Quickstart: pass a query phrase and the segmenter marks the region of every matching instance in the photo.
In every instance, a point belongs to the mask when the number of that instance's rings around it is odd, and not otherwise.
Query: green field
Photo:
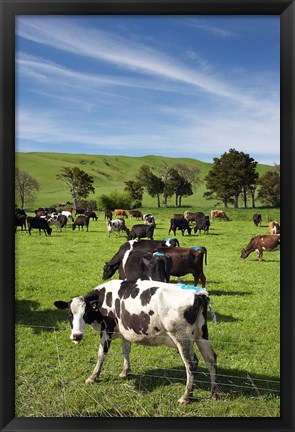
[[[118,378],[123,362],[119,340],[113,341],[99,381],[90,387],[84,383],[95,365],[99,340],[99,336],[87,325],[84,341],[77,347],[70,342],[70,329],[66,312],[55,309],[53,304],[55,300],[70,300],[73,296],[86,294],[102,281],[103,264],[111,259],[125,239],[114,234],[108,238],[103,212],[99,213],[98,222],[90,221],[89,232],[72,231],[70,225],[59,233],[54,226],[51,237],[40,236],[35,229],[31,235],[17,231],[16,236],[16,417],[52,417],[56,416],[89,417],[280,417],[280,252],[264,253],[265,262],[260,262],[253,253],[245,260],[239,260],[240,252],[254,234],[267,233],[267,220],[280,219],[279,209],[259,209],[263,219],[261,228],[254,227],[252,221],[253,209],[231,209],[227,211],[232,220],[228,222],[214,220],[208,235],[177,235],[181,246],[204,245],[208,251],[208,265],[203,267],[207,280],[207,288],[217,316],[218,323],[214,325],[209,314],[209,335],[218,357],[218,378],[221,394],[217,401],[210,400],[210,381],[208,372],[196,348],[200,363],[196,377],[193,402],[185,406],[179,405],[177,400],[183,392],[185,384],[185,367],[176,351],[165,347],[145,347],[134,344],[131,351],[132,374],[125,380]],[[156,220],[155,239],[162,239],[168,236],[169,220],[178,209],[152,209]],[[188,275],[182,279],[187,284],[193,285],[192,275]],[[50,201],[49,193],[45,198],[40,196],[40,204]],[[207,214],[211,211],[208,202],[202,210]],[[126,223],[129,228],[136,222],[127,219]],[[150,207],[144,207],[143,212],[151,211]],[[171,282],[178,282],[172,276]]]
[[[77,166],[93,177],[94,180],[95,194],[90,194],[89,199],[96,199],[103,194],[116,190],[121,193],[124,187],[124,181],[134,179],[141,166],[145,164],[150,165],[157,176],[157,169],[164,160],[168,165],[172,165],[177,162],[186,164],[190,167],[198,167],[200,170],[200,183],[197,187],[193,195],[182,200],[183,206],[206,207],[209,205],[213,207],[217,202],[213,200],[209,202],[202,196],[206,190],[203,180],[213,165],[195,159],[181,158],[174,158],[154,156],[137,157],[117,156],[86,155],[80,154],[44,153],[25,153],[17,152],[15,161],[18,168],[27,172],[40,183],[40,191],[34,204],[32,202],[32,208],[40,207],[48,207],[54,204],[68,201],[72,201],[69,190],[63,182],[56,179],[56,176],[64,166],[69,167]],[[146,207],[156,207],[156,199],[151,197],[145,192],[143,199],[143,205]],[[268,170],[274,169],[274,167],[257,164],[257,170],[261,176]],[[172,197],[167,204],[174,206],[176,197]],[[256,205],[261,204],[257,201]]]

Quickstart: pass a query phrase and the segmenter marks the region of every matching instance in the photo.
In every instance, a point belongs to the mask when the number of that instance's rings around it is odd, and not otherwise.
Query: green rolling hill
[[[49,206],[59,202],[72,201],[69,192],[66,186],[62,181],[56,179],[56,176],[64,166],[77,166],[82,169],[94,178],[95,194],[89,196],[89,199],[96,199],[102,194],[106,194],[111,191],[123,192],[124,185],[124,181],[134,179],[136,174],[141,166],[145,164],[149,165],[157,175],[157,169],[164,160],[170,166],[177,162],[186,164],[191,167],[198,167],[200,170],[200,175],[201,183],[196,188],[194,195],[183,199],[182,206],[205,207],[211,207],[216,203],[213,201],[209,201],[203,198],[203,194],[206,190],[203,180],[211,168],[212,164],[189,158],[173,158],[149,155],[142,157],[114,156],[56,153],[30,152],[26,153],[22,152],[17,152],[15,156],[16,167],[29,173],[32,177],[36,179],[40,185],[40,190],[34,206]],[[145,193],[143,201],[143,207],[156,207],[156,200]],[[268,170],[273,169],[271,166],[258,164],[257,169],[261,176]],[[175,198],[173,197],[169,200],[169,205],[173,206]]]

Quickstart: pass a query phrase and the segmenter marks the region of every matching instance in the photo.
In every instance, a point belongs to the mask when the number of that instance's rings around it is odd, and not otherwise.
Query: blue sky
[[[248,153],[258,162],[272,165],[279,162],[280,154],[280,76],[279,72],[280,62],[279,16],[197,16],[18,16],[16,22],[16,150],[24,152],[35,151],[137,156],[152,155],[195,158],[208,162],[232,148]]]

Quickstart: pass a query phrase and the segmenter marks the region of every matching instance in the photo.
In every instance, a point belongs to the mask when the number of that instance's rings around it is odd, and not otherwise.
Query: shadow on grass
[[[218,368],[218,384],[221,400],[223,395],[230,395],[250,397],[255,397],[272,394],[279,397],[280,387],[280,383],[277,377],[264,374],[254,374],[248,375],[247,372],[235,369]],[[143,372],[138,375],[131,373],[128,379],[133,380],[136,390],[140,392],[152,392],[155,388],[163,386],[168,386],[172,383],[182,383],[185,387],[186,379],[185,368],[177,367],[166,369],[150,369]],[[205,391],[211,391],[210,375],[207,369],[200,367],[195,374],[194,387],[195,385],[194,395],[197,400],[198,388]]]
[[[40,308],[40,304],[38,301],[26,300],[16,300],[15,307],[15,321],[16,325],[27,326],[32,328],[36,334],[44,331],[48,331],[52,332],[53,328],[59,328],[64,321],[64,326],[68,325],[67,324],[67,314],[63,311],[56,309],[54,305],[52,305],[52,309],[38,310]]]

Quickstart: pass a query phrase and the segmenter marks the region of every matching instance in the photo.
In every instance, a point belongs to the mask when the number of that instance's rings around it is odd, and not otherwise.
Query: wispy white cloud
[[[232,147],[260,157],[259,162],[279,162],[279,99],[278,86],[272,75],[263,72],[256,76],[254,69],[250,76],[242,69],[227,76],[198,53],[197,49],[178,50],[178,54],[165,52],[162,44],[144,42],[144,37],[129,39],[127,31],[123,37],[117,34],[79,25],[62,18],[26,17],[17,23],[17,34],[26,40],[25,48],[39,46],[36,50],[18,52],[16,58],[17,77],[31,97],[21,99],[17,109],[16,129],[17,135],[17,147],[20,151],[37,149],[37,144],[46,151],[59,151],[140,155],[153,154],[179,156],[180,148],[182,156],[202,158],[209,154],[218,156]],[[71,59],[67,64],[61,54],[66,53],[66,58]],[[42,57],[37,55],[42,46]],[[232,36],[218,35],[223,38]]]
[[[22,21],[17,27],[17,34],[26,39],[77,55],[101,60],[115,64],[120,67],[150,75],[155,75],[164,79],[188,84],[201,90],[246,106],[255,105],[256,101],[255,97],[250,91],[245,93],[226,80],[188,67],[182,64],[176,59],[160,51],[138,42],[114,34],[99,30],[75,25],[65,20],[60,26],[60,19],[38,19],[30,18]]]
[[[228,38],[235,37],[237,36],[235,32],[231,30],[226,29],[222,27],[215,26],[211,24],[204,24],[204,22],[201,22],[195,19],[192,19],[188,18],[185,23],[192,27],[206,32],[217,37],[224,38]]]

